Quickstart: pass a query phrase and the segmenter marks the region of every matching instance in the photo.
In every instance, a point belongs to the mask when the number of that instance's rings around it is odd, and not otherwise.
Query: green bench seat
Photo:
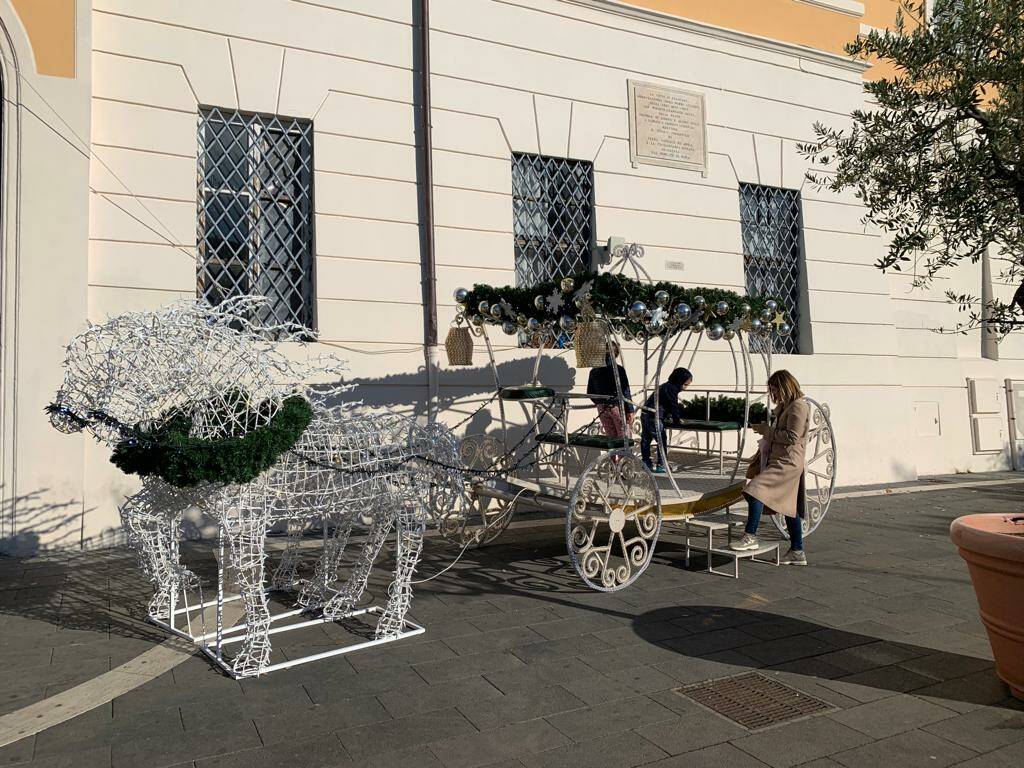
[[[573,446],[609,450],[625,448],[627,441],[623,438],[574,432],[570,433],[567,442],[564,434],[555,432],[538,434],[536,438],[539,442],[555,444],[568,444]],[[632,440],[628,440],[629,446],[636,443]]]
[[[716,432],[737,431],[741,429],[741,424],[735,422],[723,421],[695,420],[683,420],[676,422],[666,422],[664,426],[668,429],[678,429],[702,432]]]
[[[553,398],[556,394],[555,390],[549,387],[539,386],[513,386],[511,387],[503,387],[499,393],[500,398],[504,400],[529,400]]]

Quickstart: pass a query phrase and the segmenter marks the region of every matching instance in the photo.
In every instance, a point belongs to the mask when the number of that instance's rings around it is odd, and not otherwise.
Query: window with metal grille
[[[269,324],[289,324],[314,328],[312,185],[312,122],[303,120],[214,108],[200,108],[198,132],[198,296],[216,305],[228,297],[246,294],[261,295],[269,299],[257,320]]]
[[[801,255],[802,230],[800,196],[799,191],[752,184],[741,184],[739,191],[742,240],[746,288],[749,295],[776,298],[787,315],[793,331],[787,338],[773,334],[775,352],[793,354],[801,352],[799,331],[804,291],[801,281],[802,260]]]
[[[520,286],[531,286],[541,281],[561,278],[590,268],[593,231],[593,168],[590,162],[514,152],[512,159],[513,217],[516,283]]]

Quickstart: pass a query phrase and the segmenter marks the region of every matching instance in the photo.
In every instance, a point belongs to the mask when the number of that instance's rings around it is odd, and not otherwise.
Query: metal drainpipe
[[[427,379],[427,413],[429,422],[435,421],[438,390],[438,350],[437,289],[434,231],[434,214],[430,69],[430,44],[429,0],[419,0],[419,66],[420,76],[418,125],[420,159],[419,164],[420,200],[422,297],[424,308],[424,350]]]

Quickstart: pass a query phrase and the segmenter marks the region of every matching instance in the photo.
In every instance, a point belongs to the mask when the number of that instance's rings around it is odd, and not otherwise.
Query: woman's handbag
[[[764,468],[767,463],[770,449],[769,441],[765,438],[761,438],[758,444],[758,451],[750,460],[746,472],[746,476],[748,480],[753,480]]]

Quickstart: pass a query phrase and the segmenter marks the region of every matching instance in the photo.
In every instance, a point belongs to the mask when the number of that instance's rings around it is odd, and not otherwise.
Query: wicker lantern
[[[576,354],[576,366],[581,368],[586,367],[600,367],[605,365],[608,348],[606,336],[601,323],[597,322],[580,322],[577,327],[574,339],[574,346]]]
[[[450,327],[445,343],[445,347],[449,366],[472,366],[473,342],[472,335],[467,327],[460,325]]]

